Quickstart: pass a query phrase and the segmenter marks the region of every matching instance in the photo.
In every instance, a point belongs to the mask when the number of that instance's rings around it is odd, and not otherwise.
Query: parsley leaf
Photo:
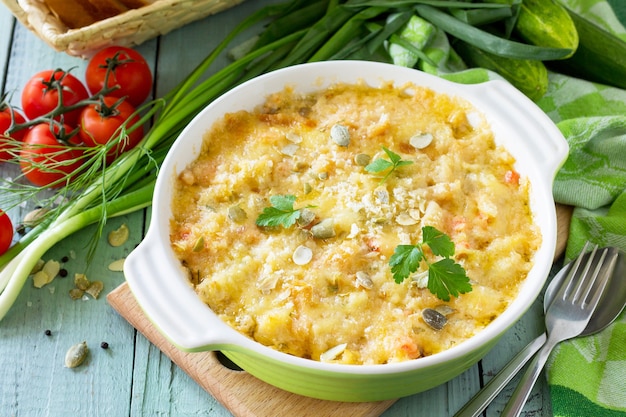
[[[443,301],[450,301],[450,295],[457,297],[460,293],[466,293],[473,290],[463,267],[450,258],[455,252],[454,244],[446,234],[431,226],[423,226],[422,231],[422,243],[415,245],[398,245],[389,261],[395,283],[401,283],[419,268],[420,262],[425,261],[428,266],[428,290]],[[424,253],[424,246],[428,246],[434,255],[444,258],[434,263],[429,262]]]
[[[270,202],[271,206],[264,208],[262,212],[256,219],[256,224],[260,226],[265,226],[274,227],[282,225],[284,227],[290,227],[298,220],[301,214],[300,210],[293,207],[296,197],[293,195],[276,195],[270,197]]]
[[[428,289],[439,298],[444,301],[450,301],[450,295],[457,297],[461,293],[466,293],[471,291],[472,287],[463,267],[449,258],[445,258],[429,265],[428,284]]]
[[[383,146],[382,148],[389,158],[389,160],[379,158],[373,161],[365,167],[366,172],[377,173],[382,172],[386,170],[389,170],[386,175],[382,178],[381,183],[385,181],[397,168],[404,166],[409,165],[413,163],[413,161],[402,160],[400,156],[387,148]]]
[[[376,173],[384,171],[392,167],[393,167],[393,163],[387,160],[379,158],[373,161],[365,167],[365,170],[369,172]]]
[[[442,232],[431,226],[424,226],[422,229],[423,235],[422,239],[424,244],[428,245],[433,253],[436,255],[448,258],[454,255],[455,251],[455,247],[449,236]]]
[[[424,257],[421,248],[414,245],[400,245],[396,247],[394,254],[389,262],[396,283],[400,283],[412,273],[416,271],[419,264]]]

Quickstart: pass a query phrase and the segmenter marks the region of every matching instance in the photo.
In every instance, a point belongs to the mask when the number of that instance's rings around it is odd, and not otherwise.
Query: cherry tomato
[[[14,231],[12,223],[8,215],[1,210],[0,211],[0,255],[4,253],[8,250],[11,245],[13,237]]]
[[[9,150],[9,149],[15,146],[5,135],[7,130],[12,126],[14,117],[15,123],[13,124],[20,124],[25,122],[25,118],[18,112],[9,108],[8,106],[0,107],[0,162],[7,161],[13,158]],[[25,135],[26,131],[25,129],[11,133],[10,138],[18,141],[22,141]]]
[[[55,123],[53,130],[48,123],[42,123],[34,126],[27,134],[24,139],[24,144],[20,153],[20,163],[21,169],[27,179],[36,186],[49,186],[56,188],[64,185],[73,179],[83,164],[83,150],[72,145],[61,141],[66,132],[70,132],[71,127],[67,125],[60,126]]]
[[[100,103],[90,105],[84,108],[81,114],[79,135],[83,142],[88,146],[106,145],[109,141],[117,139],[116,131],[128,120],[129,120],[125,127],[127,129],[137,123],[141,118],[137,115],[133,115],[135,108],[125,100],[115,97],[102,97]],[[111,162],[119,155],[133,148],[140,142],[143,137],[144,132],[143,127],[139,127],[125,138],[119,139],[116,145],[111,148],[107,155],[107,163]]]
[[[71,74],[62,70],[46,70],[38,73],[31,77],[23,89],[21,98],[22,102],[22,108],[26,117],[31,120],[48,113],[56,108],[59,103],[59,88],[61,89],[63,102],[64,107],[71,106],[89,97],[87,90],[81,81]],[[63,122],[71,126],[75,126],[80,115],[81,109],[79,108],[63,114]],[[55,120],[60,120],[60,117],[56,117]]]
[[[151,92],[153,79],[151,71],[144,57],[134,49],[120,46],[110,46],[99,51],[91,58],[86,68],[85,77],[88,89],[94,95],[101,91],[105,85],[105,79],[108,67],[110,70],[107,87],[119,86],[120,88],[106,95],[117,97],[126,97],[129,103],[136,107],[140,105],[147,99]]]

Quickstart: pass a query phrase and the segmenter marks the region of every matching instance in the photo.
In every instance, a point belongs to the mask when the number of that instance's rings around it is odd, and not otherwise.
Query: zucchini
[[[454,45],[455,49],[466,63],[471,66],[484,68],[496,72],[527,96],[532,100],[536,101],[542,97],[546,93],[548,86],[548,73],[546,67],[543,62],[538,60],[506,58],[485,51],[475,47],[467,43],[460,41]]]
[[[620,88],[626,89],[626,42],[597,25],[567,8],[580,36],[580,44],[575,54],[570,58],[564,61],[555,61],[550,64],[551,69],[572,76]]]

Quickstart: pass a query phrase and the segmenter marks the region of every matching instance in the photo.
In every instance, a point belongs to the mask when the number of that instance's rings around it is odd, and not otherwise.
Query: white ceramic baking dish
[[[506,82],[496,81],[473,85],[461,85],[415,70],[382,63],[351,61],[331,61],[294,66],[258,77],[228,92],[208,106],[189,124],[172,147],[160,171],[153,200],[152,219],[145,239],[128,257],[125,264],[125,274],[130,287],[142,308],[153,323],[173,344],[186,351],[220,350],[244,370],[277,387],[299,394],[323,399],[346,401],[373,401],[400,397],[423,391],[443,383],[462,373],[483,357],[531,305],[541,291],[551,266],[556,244],[556,217],[552,191],[553,178],[568,154],[567,144],[559,130],[535,104]],[[503,313],[476,336],[446,351],[411,361],[381,365],[347,365],[324,363],[292,356],[264,346],[242,335],[220,320],[196,295],[187,281],[185,273],[170,248],[169,225],[171,214],[172,183],[176,175],[198,155],[204,133],[225,113],[243,109],[251,110],[262,102],[269,93],[281,91],[287,84],[304,93],[338,82],[353,83],[362,79],[372,85],[379,85],[384,81],[394,81],[398,86],[408,82],[429,87],[436,91],[465,98],[484,114],[493,129],[497,143],[502,144],[516,159],[516,169],[531,182],[532,212],[543,236],[543,241],[534,259],[534,265],[515,300]]]

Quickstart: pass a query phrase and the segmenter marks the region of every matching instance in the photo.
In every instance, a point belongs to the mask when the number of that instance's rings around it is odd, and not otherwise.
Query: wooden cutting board
[[[259,380],[248,373],[231,369],[222,364],[215,352],[190,353],[181,351],[166,340],[144,314],[126,283],[124,283],[107,295],[107,300],[115,310],[216,399],[236,417],[274,417],[277,409],[281,410],[282,415],[306,417],[322,417],[339,415],[343,417],[378,417],[397,400],[365,403],[348,403],[319,400],[301,396],[281,390]],[[570,207],[557,206],[558,226],[557,248],[555,259],[564,252],[571,213]]]
[[[318,400],[290,393],[274,387],[245,372],[230,369],[222,364],[215,352],[190,353],[181,351],[164,338],[144,314],[126,283],[124,283],[107,295],[107,300],[115,310],[198,383],[202,387],[213,396],[236,417],[274,417],[277,410],[281,410],[281,415],[289,416],[312,417],[340,416],[345,417],[377,417],[393,404],[395,400],[366,403],[348,403]]]

